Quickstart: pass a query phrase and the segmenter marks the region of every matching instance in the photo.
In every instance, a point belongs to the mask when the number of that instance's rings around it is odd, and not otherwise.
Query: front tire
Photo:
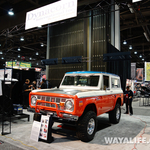
[[[109,121],[114,124],[115,124],[119,123],[121,115],[121,110],[120,105],[121,104],[117,103],[114,109],[115,110],[110,111],[109,114]]]
[[[89,111],[87,112],[80,117],[82,118],[79,118],[77,125],[77,129],[76,133],[78,138],[82,141],[84,142],[88,142],[92,140],[94,137],[96,132],[97,126],[97,118],[95,112],[91,111]]]

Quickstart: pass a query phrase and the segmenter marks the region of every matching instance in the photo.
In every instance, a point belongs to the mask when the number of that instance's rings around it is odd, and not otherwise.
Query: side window
[[[106,90],[106,88],[109,88],[109,76],[105,76],[104,74],[103,79],[103,90]]]
[[[111,88],[120,88],[120,80],[115,78],[111,78]]]

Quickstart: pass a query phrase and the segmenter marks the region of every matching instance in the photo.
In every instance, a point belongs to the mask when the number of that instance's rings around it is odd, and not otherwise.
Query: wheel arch
[[[121,97],[117,98],[116,105],[118,103],[121,107],[122,103],[121,105],[121,98],[119,98]]]
[[[94,111],[96,114],[97,116],[97,109],[95,104],[93,103],[89,104],[86,105],[88,106],[86,106],[83,113],[86,113],[88,111]]]

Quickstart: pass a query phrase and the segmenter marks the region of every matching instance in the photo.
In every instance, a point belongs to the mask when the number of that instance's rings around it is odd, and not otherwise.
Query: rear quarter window
[[[111,78],[111,88],[120,88],[120,79],[116,78]]]

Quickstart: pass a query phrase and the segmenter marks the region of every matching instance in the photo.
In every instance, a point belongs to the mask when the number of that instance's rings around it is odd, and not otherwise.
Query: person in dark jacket
[[[23,85],[23,108],[25,108],[29,107],[29,93],[31,92],[31,88],[30,81],[29,79],[26,79],[24,84]]]
[[[45,79],[43,77],[41,84],[41,89],[46,89],[47,87]]]
[[[133,97],[133,92],[131,91],[129,86],[127,86],[127,88],[125,89],[127,89],[124,94],[125,94],[126,102],[125,100],[126,106],[126,110],[125,114],[128,114],[130,110],[130,115],[133,115],[132,103]],[[128,109],[129,106],[129,111]]]

